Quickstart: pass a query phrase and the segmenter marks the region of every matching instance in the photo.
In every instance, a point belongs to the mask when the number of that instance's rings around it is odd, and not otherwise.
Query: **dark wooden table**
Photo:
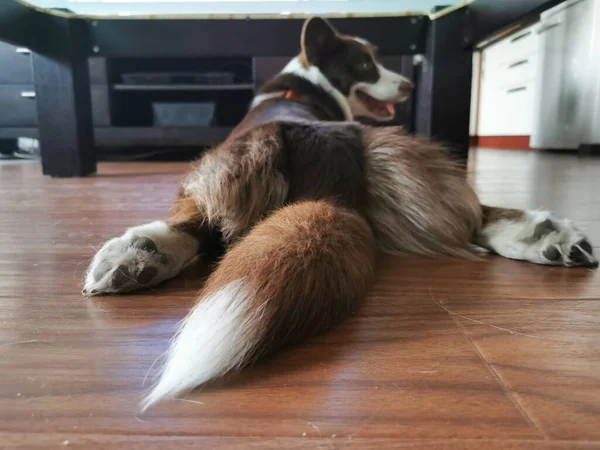
[[[120,57],[277,56],[293,57],[299,52],[299,39],[303,18],[191,19],[164,19],[101,17],[83,18],[75,15],[34,9],[17,0],[1,0],[0,5],[0,39],[31,49],[33,53],[34,81],[37,98],[39,130],[44,174],[61,177],[84,176],[97,172],[87,59],[91,56]],[[433,136],[451,146],[459,158],[466,160],[469,138],[468,127],[469,123],[471,80],[471,44],[486,35],[552,2],[545,0],[525,0],[497,2],[490,0],[479,0],[472,4],[442,15],[331,18],[341,32],[365,37],[378,45],[382,55],[405,55],[422,54],[424,58],[416,74],[415,115],[415,128],[418,133]]]

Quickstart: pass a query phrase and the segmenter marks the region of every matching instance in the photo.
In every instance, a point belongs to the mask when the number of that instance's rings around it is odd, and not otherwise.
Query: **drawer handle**
[[[519,87],[511,89],[510,89],[505,92],[508,94],[523,91],[524,91],[528,88],[524,87]]]
[[[530,31],[527,32],[522,34],[511,39],[510,42],[513,43],[521,39],[526,37],[527,36],[531,35],[532,32]]]
[[[526,64],[528,63],[528,59],[523,60],[519,61],[518,61],[514,63],[509,65],[508,67],[509,69],[512,68],[517,67],[521,65]]]
[[[27,48],[21,47],[17,47],[15,51],[20,54],[26,55],[30,55],[31,53],[31,51]]]
[[[545,32],[557,27],[562,24],[560,23],[562,22],[558,22],[554,23],[542,26],[537,32],[537,34],[540,34],[545,33]]]
[[[22,91],[20,95],[21,95],[22,98],[34,98],[36,97],[36,93],[33,91]]]

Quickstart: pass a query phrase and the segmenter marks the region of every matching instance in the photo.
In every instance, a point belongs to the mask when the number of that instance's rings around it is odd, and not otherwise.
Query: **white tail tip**
[[[260,313],[251,309],[251,300],[242,280],[237,280],[228,284],[219,290],[204,297],[194,308],[183,322],[169,349],[166,362],[159,380],[150,393],[141,404],[142,411],[163,400],[192,389],[210,380],[243,366],[252,350],[256,347],[260,338]]]

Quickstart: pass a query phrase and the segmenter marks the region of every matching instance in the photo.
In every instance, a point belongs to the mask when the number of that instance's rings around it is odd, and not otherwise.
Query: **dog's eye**
[[[370,70],[373,66],[374,65],[370,62],[364,62],[359,64],[359,68],[361,71],[365,71]]]

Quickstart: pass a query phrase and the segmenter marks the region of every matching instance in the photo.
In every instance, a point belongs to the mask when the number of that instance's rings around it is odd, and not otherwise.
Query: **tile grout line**
[[[505,394],[511,401],[516,408],[531,427],[541,434],[544,440],[549,440],[548,436],[543,432],[525,410],[515,397],[510,389],[502,380],[498,374],[484,357],[458,318],[448,314],[459,328],[460,328],[463,335],[469,342],[480,360],[502,388]]]

